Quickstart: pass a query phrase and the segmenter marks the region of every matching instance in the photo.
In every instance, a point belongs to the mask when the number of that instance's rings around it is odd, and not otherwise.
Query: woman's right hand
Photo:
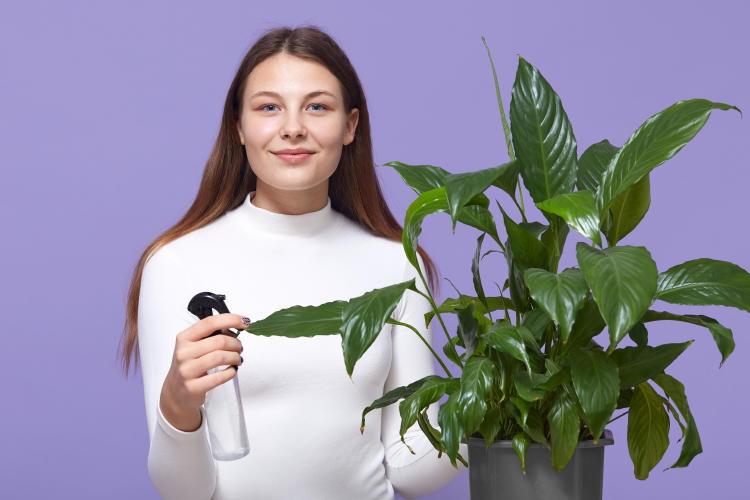
[[[242,321],[243,316],[231,313],[224,313],[205,317],[177,335],[171,366],[163,384],[159,403],[164,416],[175,428],[188,432],[196,431],[201,425],[200,406],[204,403],[206,392],[232,379],[237,374],[233,365],[241,365],[242,342],[225,329],[233,327],[242,330],[249,326]],[[223,365],[231,365],[224,369],[208,374],[208,370]],[[210,336],[215,330],[223,330],[222,334]]]

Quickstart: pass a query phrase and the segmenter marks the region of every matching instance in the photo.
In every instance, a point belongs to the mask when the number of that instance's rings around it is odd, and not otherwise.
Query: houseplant
[[[455,378],[431,347],[446,376],[429,376],[389,392],[362,411],[362,427],[368,412],[400,401],[401,435],[416,422],[439,452],[467,464],[457,451],[462,440],[481,436],[487,446],[504,440],[510,443],[525,473],[527,451],[537,443],[549,449],[546,458],[556,471],[564,469],[582,443],[598,444],[609,421],[628,414],[627,442],[637,479],[645,479],[669,446],[670,417],[680,426],[683,442],[680,457],[671,467],[685,467],[703,448],[681,383],[664,371],[693,341],[650,345],[647,324],[654,321],[677,321],[702,326],[712,335],[724,363],[735,347],[731,330],[708,316],[652,310],[655,299],[674,304],[731,306],[750,312],[750,273],[732,263],[705,258],[694,259],[660,272],[644,246],[617,245],[644,217],[650,205],[649,172],[673,156],[698,133],[714,110],[740,109],[727,104],[698,99],[679,101],[647,119],[620,148],[606,140],[593,144],[579,156],[575,136],[560,99],[538,70],[520,56],[512,93],[508,126],[489,49],[509,159],[507,163],[474,172],[453,174],[437,166],[387,162],[418,195],[405,212],[403,249],[429,293],[422,293],[412,280],[377,289],[355,298],[311,306],[295,306],[278,311],[248,326],[248,333],[291,337],[340,334],[348,375],[386,323],[401,324],[389,317],[407,288],[424,295],[434,309],[424,317],[427,325],[436,317],[446,336],[445,357],[459,367],[462,375]],[[480,230],[472,265],[474,291],[435,304],[418,263],[416,249],[423,219],[432,213],[449,213],[454,231],[457,221]],[[479,263],[489,252],[501,252],[507,265],[507,277],[497,296],[489,296],[483,289]],[[520,221],[513,220],[496,199],[506,237],[501,239],[485,192],[494,188],[505,193],[520,211]],[[575,245],[578,267],[557,269],[571,227],[591,242]],[[546,221],[528,221],[519,181],[523,183]],[[429,423],[424,409],[448,394],[438,414],[439,431]],[[453,336],[446,328],[440,314],[457,314],[458,330]],[[499,247],[481,253],[486,235]],[[619,345],[626,335],[637,345],[628,348]]]

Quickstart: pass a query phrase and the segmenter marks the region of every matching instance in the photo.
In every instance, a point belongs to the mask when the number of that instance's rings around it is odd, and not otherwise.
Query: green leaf
[[[669,343],[654,347],[649,346],[641,347],[628,347],[617,349],[612,353],[612,358],[619,366],[620,387],[624,389],[635,386],[663,372],[693,341],[681,343]]]
[[[458,324],[457,331],[458,335],[462,340],[466,350],[466,356],[469,357],[473,354],[477,346],[478,337],[479,323],[475,317],[473,305],[469,303],[466,308],[457,310]]]
[[[576,316],[588,294],[588,286],[580,270],[576,268],[568,268],[558,275],[542,269],[532,268],[524,271],[524,279],[531,296],[547,314],[551,318],[560,325],[561,338],[564,343],[568,340]]]
[[[542,233],[540,238],[547,251],[547,264],[543,267],[548,270],[553,270],[556,272],[561,254],[565,244],[570,228],[560,216],[552,215],[547,217],[550,221],[550,227]]]
[[[615,198],[644,177],[652,170],[673,156],[699,132],[714,109],[727,110],[731,108],[740,111],[736,107],[703,99],[692,99],[677,102],[646,120],[630,137],[613,158],[604,173],[597,194],[597,207],[603,216]]]
[[[629,452],[634,465],[634,472],[637,479],[645,480],[653,468],[662,458],[669,444],[669,417],[659,395],[654,390],[646,381],[637,385],[632,399],[628,418],[627,437]]]
[[[571,333],[568,343],[562,347],[562,355],[570,352],[576,348],[586,347],[594,336],[598,335],[602,331],[606,325],[599,311],[599,308],[593,300],[588,299],[584,303],[577,315]]]
[[[580,421],[578,411],[574,401],[565,391],[561,391],[555,398],[547,416],[550,428],[552,466],[559,472],[571,459],[577,445],[580,432]]]
[[[532,371],[524,340],[517,327],[513,325],[506,320],[497,320],[491,324],[487,332],[482,338],[488,345],[501,352],[504,352],[524,363],[529,373]]]
[[[365,418],[366,414],[373,410],[385,407],[398,401],[412,394],[433,375],[431,375],[415,381],[408,385],[395,388],[376,400],[363,410],[360,430],[363,434],[365,426]]]
[[[624,246],[610,247],[601,251],[580,242],[577,245],[577,260],[588,284],[591,288],[593,296],[609,329],[610,340],[609,353],[613,350],[622,338],[638,320],[651,304],[656,290],[658,271],[646,247]]]
[[[513,374],[513,378],[518,395],[525,400],[531,402],[541,399],[546,395],[546,390],[538,387],[549,380],[550,376],[543,374],[523,372],[517,372]]]
[[[406,212],[404,225],[402,233],[402,241],[406,256],[409,261],[416,269],[423,282],[425,281],[417,259],[417,254],[418,238],[421,233],[423,219],[428,215],[435,213],[448,211],[447,200],[444,186],[421,193],[408,207]]]
[[[510,133],[510,130],[508,126],[502,101],[500,90],[494,63],[491,54],[484,37],[482,36],[482,41],[487,51],[492,70],[496,93],[497,101],[501,117],[501,121],[509,157],[511,160],[515,159],[514,152],[512,148]],[[512,197],[514,193],[510,193]]]
[[[445,180],[452,174],[443,168],[431,165],[411,165],[396,161],[392,161],[383,164],[383,166],[388,166],[393,167],[407,185],[415,191],[419,195],[427,191],[445,186]]]
[[[412,425],[416,422],[420,412],[431,404],[439,400],[444,394],[452,392],[458,389],[459,385],[459,380],[454,378],[449,379],[433,375],[424,378],[422,384],[411,394],[407,395],[399,405],[399,410],[401,418],[401,422],[400,433],[402,441],[404,441],[404,435]]]
[[[475,432],[484,418],[487,407],[487,401],[489,393],[495,378],[495,369],[491,359],[474,357],[468,359],[461,376],[460,385],[456,403],[463,430],[469,435]]]
[[[440,432],[432,426],[425,412],[421,412],[418,417],[417,421],[420,428],[433,446],[438,452],[438,458],[440,458],[445,450],[445,447],[440,439]]]
[[[656,298],[670,303],[692,305],[720,305],[733,307],[750,312],[750,274],[742,268],[730,262],[703,258],[699,258],[675,266],[660,274],[658,280]]]
[[[445,404],[442,404],[438,412],[438,420],[441,430],[441,437],[446,449],[446,453],[449,457],[452,465],[457,468],[456,459],[458,455],[459,444],[465,433],[458,416],[458,405],[457,403],[458,391],[451,393]]]
[[[520,313],[523,313],[531,308],[529,295],[523,280],[522,270],[519,266],[509,241],[506,244],[505,254],[508,271],[508,278],[506,282],[510,292],[510,298],[513,305],[513,309]]]
[[[537,69],[519,56],[519,62],[513,87],[510,109],[512,140],[524,183],[535,202],[539,203],[558,194],[572,192],[576,181],[577,158],[576,143],[572,128],[559,97]]]
[[[508,237],[508,245],[512,251],[513,259],[520,271],[533,267],[540,268],[544,267],[547,256],[547,252],[543,243],[537,238],[533,232],[523,228],[517,224],[509,217],[498,203],[498,206],[502,213],[506,230]]]
[[[400,300],[407,288],[416,291],[415,280],[412,279],[404,282],[373,290],[362,295],[349,300],[343,309],[341,331],[343,353],[347,374],[351,377],[355,364],[375,340]]]
[[[501,420],[503,417],[499,408],[493,406],[488,409],[482,422],[480,425],[479,430],[483,437],[488,448],[495,440],[501,428]]]
[[[461,341],[460,336],[456,336],[451,338],[449,342],[446,342],[443,346],[443,351],[450,360],[459,366],[463,366],[461,359],[461,356],[458,355],[455,346]]]
[[[658,384],[669,398],[676,404],[686,424],[685,438],[679,459],[669,468],[680,467],[686,467],[692,460],[695,456],[703,451],[696,424],[690,410],[684,390],[684,386],[676,379],[666,374],[662,373],[653,377],[654,382]]]
[[[735,347],[732,331],[728,328],[722,325],[715,319],[704,315],[679,315],[666,312],[648,310],[641,319],[645,322],[660,320],[671,320],[689,323],[704,327],[709,329],[722,356],[720,368],[733,351]]]
[[[341,330],[343,311],[347,301],[336,300],[318,305],[308,306],[301,306],[297,305],[279,310],[260,320],[252,322],[246,331],[252,334],[262,336],[283,336],[291,338],[338,334]]]
[[[464,224],[475,228],[490,235],[497,244],[502,247],[502,244],[499,238],[495,222],[491,212],[485,207],[478,205],[467,205],[461,209],[458,216],[458,220]]]
[[[610,207],[611,221],[605,231],[605,235],[609,246],[613,246],[634,229],[643,218],[649,209],[651,199],[650,196],[650,185],[649,176],[647,175],[634,184],[614,199]]]
[[[478,314],[486,314],[488,311],[477,297],[470,296],[461,294],[458,299],[454,298],[448,298],[444,300],[438,308],[439,313],[454,313],[459,310],[466,308],[470,302]],[[514,310],[514,305],[509,299],[501,297],[486,297],[487,302],[489,307],[489,311],[493,311],[506,309]],[[435,313],[433,309],[425,314],[425,324],[428,325]]]
[[[468,172],[449,175],[445,180],[446,193],[449,211],[452,221],[452,229],[455,233],[456,220],[461,209],[472,199],[481,194],[501,176],[506,173],[509,167],[509,163],[473,172]]]
[[[532,309],[525,314],[522,322],[522,326],[526,327],[530,332],[536,341],[540,342],[543,336],[545,330],[552,320],[546,312],[540,308],[541,309]]]
[[[519,172],[519,166],[517,161],[512,161],[498,166],[502,168],[500,173],[493,183],[492,185],[501,189],[507,193],[512,197],[515,197],[515,193],[518,181]]]
[[[599,228],[601,223],[599,214],[596,208],[594,196],[592,192],[587,190],[583,190],[571,193],[562,193],[536,204],[543,211],[557,215],[563,218],[568,225],[572,227],[582,235],[591,240],[599,246],[602,247],[602,242]]]
[[[530,438],[525,433],[521,432],[514,435],[512,441],[512,445],[518,456],[521,463],[522,472],[525,476],[525,461],[526,451],[531,443]]]
[[[579,190],[585,190],[596,191],[600,184],[603,174],[611,160],[616,154],[619,148],[614,146],[606,139],[601,141],[590,146],[581,156],[578,162],[577,186]]]
[[[648,345],[648,332],[645,326],[642,322],[637,322],[631,329],[628,334],[633,342],[635,342],[638,347],[644,347]]]
[[[478,236],[476,250],[471,267],[473,282],[475,291],[478,297],[487,310],[489,309],[480,274],[479,265],[482,245],[484,237],[484,233]]]
[[[570,369],[572,382],[584,413],[584,419],[591,432],[596,443],[615,409],[620,391],[620,382],[618,374],[618,367],[614,360],[601,351],[597,350],[579,350],[571,356],[571,364]]]

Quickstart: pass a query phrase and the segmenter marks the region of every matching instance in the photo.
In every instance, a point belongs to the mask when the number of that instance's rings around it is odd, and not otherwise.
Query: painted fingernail
[[[241,361],[240,363],[241,365],[244,361],[243,357],[241,357]]]
[[[251,323],[251,322],[250,318],[242,316],[242,322],[245,327],[248,327]]]

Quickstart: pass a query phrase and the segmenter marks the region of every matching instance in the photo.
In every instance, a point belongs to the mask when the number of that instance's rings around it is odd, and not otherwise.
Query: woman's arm
[[[212,496],[216,480],[216,465],[212,456],[206,428],[206,421],[202,406],[200,426],[195,431],[185,432],[175,427],[166,419],[159,404],[163,384],[172,362],[176,336],[197,321],[187,309],[188,302],[197,290],[190,289],[187,273],[189,268],[180,265],[169,252],[169,247],[161,247],[144,266],[141,283],[138,314],[138,345],[143,379],[146,413],[150,444],[148,459],[148,473],[161,498],[182,500],[195,499],[206,500]]]
[[[400,440],[399,430],[401,423],[397,402],[384,408],[382,415],[382,437],[385,448],[385,462],[386,474],[395,489],[406,498],[417,498],[435,491],[454,480],[466,467],[457,461],[458,468],[454,468],[445,452],[439,459],[436,451],[416,422],[403,437],[416,454],[412,454]],[[412,330],[398,325],[393,325],[392,335],[393,343],[393,356],[391,368],[384,389],[385,393],[397,387],[406,385],[425,376],[435,374],[432,354]],[[394,317],[399,321],[413,326],[431,343],[431,328],[425,327],[424,314],[432,308],[425,298],[411,290],[406,290]],[[416,285],[422,292],[426,291],[415,269],[408,262],[403,281],[416,277]],[[438,431],[437,416],[439,406],[437,402],[428,407],[427,414],[430,422]],[[459,446],[459,453],[468,460],[468,446],[462,442]],[[426,275],[422,258],[417,254],[418,261],[424,275]]]

